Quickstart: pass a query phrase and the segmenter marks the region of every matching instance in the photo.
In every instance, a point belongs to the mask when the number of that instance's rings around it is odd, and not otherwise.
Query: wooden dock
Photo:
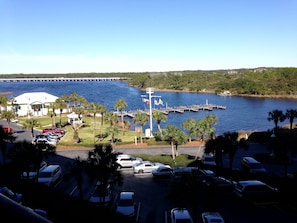
[[[186,111],[191,112],[197,112],[201,110],[207,111],[211,111],[216,109],[225,110],[226,108],[226,106],[210,104],[201,104],[197,105],[181,106],[170,107],[162,108],[155,109],[157,108],[152,108],[152,112],[157,111],[159,111],[167,115],[172,112],[174,113],[178,113],[182,114]],[[132,118],[139,112],[145,113],[145,114],[149,115],[149,109],[143,110],[137,109],[139,110],[123,111],[123,115]],[[114,112],[119,116],[121,116],[121,113],[119,112]]]

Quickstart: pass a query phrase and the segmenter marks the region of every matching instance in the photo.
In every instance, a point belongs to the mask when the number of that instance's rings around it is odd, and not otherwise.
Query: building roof
[[[18,96],[14,98],[15,100],[14,104],[41,104],[55,102],[58,97],[47,93],[45,92],[32,92],[30,93],[25,93]]]

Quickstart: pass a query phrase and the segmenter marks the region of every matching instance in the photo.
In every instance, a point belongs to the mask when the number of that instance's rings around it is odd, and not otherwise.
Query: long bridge
[[[167,115],[171,112],[178,113],[183,113],[186,111],[194,112],[198,112],[200,110],[213,111],[211,110],[218,109],[225,110],[226,108],[226,106],[211,104],[196,104],[198,105],[180,106],[168,107],[164,108],[160,108],[156,109],[157,108],[152,108],[152,112],[157,111],[159,111]],[[149,115],[149,109],[144,109],[146,110],[137,109],[139,110],[124,111],[122,112],[124,116],[127,116],[132,118],[138,113],[144,113],[148,115]],[[121,113],[119,112],[114,112],[119,116],[121,116]]]
[[[44,78],[2,78],[1,77],[0,82],[76,82],[95,81],[115,81],[124,80],[128,78],[112,77],[62,77],[52,78],[48,78],[42,77]]]

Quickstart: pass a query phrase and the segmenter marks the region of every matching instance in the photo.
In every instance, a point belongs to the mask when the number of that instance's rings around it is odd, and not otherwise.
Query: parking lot
[[[232,194],[209,193],[200,188],[183,185],[178,187],[173,186],[171,179],[154,179],[151,174],[147,173],[143,174],[134,174],[131,168],[125,168],[120,170],[124,177],[124,184],[120,187],[118,186],[113,189],[113,200],[111,206],[114,206],[118,195],[120,191],[134,191],[137,210],[137,214],[134,220],[139,223],[155,222],[156,223],[170,223],[170,210],[175,207],[185,207],[190,211],[195,223],[202,223],[201,214],[204,211],[216,211],[220,212],[226,222],[252,222],[256,223],[265,221],[270,222],[289,222],[296,219],[297,214],[296,208],[283,203],[259,204],[250,204],[238,202]],[[61,164],[63,169],[64,179],[55,186],[54,190],[68,194],[70,196],[78,197],[79,193],[76,180],[70,173],[68,165],[75,158],[79,156],[83,158],[87,157],[87,150],[69,150],[67,151],[57,151],[56,155],[46,157],[46,161],[51,164]],[[268,152],[268,145],[252,144],[248,150],[239,150],[235,158],[233,169],[240,168],[240,158],[244,155],[253,155],[260,152]],[[117,149],[117,152],[121,152],[129,154],[139,154],[143,153],[162,154],[170,154],[170,147],[150,148],[127,148]],[[96,182],[90,180],[84,175],[83,194],[83,199],[88,200],[95,186]],[[264,165],[271,174],[280,176],[284,175],[284,169],[283,165],[272,163],[264,163]],[[19,140],[30,137],[29,133],[14,125],[15,123],[11,127],[17,130],[16,132]],[[179,149],[180,154],[184,153],[195,156],[198,148],[181,147]],[[288,166],[288,172],[296,172],[296,163],[294,158]],[[227,167],[229,162],[228,157],[225,156],[223,165]]]

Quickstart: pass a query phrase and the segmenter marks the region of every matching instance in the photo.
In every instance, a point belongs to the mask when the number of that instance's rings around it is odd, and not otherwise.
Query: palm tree
[[[116,124],[118,120],[117,115],[116,117],[115,113],[111,112],[107,112],[105,116],[104,115],[104,119],[105,123],[109,125],[110,126],[112,126]]]
[[[41,129],[41,123],[36,119],[32,118],[30,119],[26,119],[24,123],[23,124],[23,129],[30,129],[31,131],[32,141],[34,137],[34,128],[36,127],[40,127]]]
[[[196,127],[197,125],[197,120],[196,120],[193,118],[189,118],[187,119],[183,122],[182,123],[182,127],[186,129],[188,132],[189,141],[190,143],[193,136],[194,138],[197,134],[197,130],[196,132],[197,129]]]
[[[171,145],[172,155],[173,160],[175,160],[175,157],[178,156],[177,148],[179,144],[184,144],[187,138],[185,134],[177,127],[173,125],[168,125],[170,126],[166,126],[164,130],[164,136],[166,140],[170,142]]]
[[[142,138],[141,134],[142,136],[143,130],[143,125],[147,123],[149,119],[149,116],[146,114],[142,112],[137,112],[133,118],[133,123],[138,124],[139,124],[141,129],[140,131],[140,135],[141,143],[143,142]]]
[[[159,111],[153,111],[152,114],[153,119],[157,122],[158,129],[162,137],[162,130],[160,125],[163,120],[164,123],[167,119],[167,115],[166,115],[163,113]]]
[[[284,121],[286,117],[281,110],[275,109],[275,110],[268,112],[268,121],[273,121],[275,125],[275,128],[273,129],[277,130],[278,128],[278,124],[279,122],[283,122]]]
[[[116,162],[117,158],[117,154],[113,153],[113,149],[111,145],[109,144],[106,145],[99,144],[95,145],[95,149],[93,151],[89,151],[87,160],[86,165],[86,170],[88,174],[91,178],[96,179],[100,186],[106,187],[105,186],[110,183],[112,187],[113,186],[117,185],[122,186],[123,184],[123,177],[121,173],[118,169],[118,166]]]
[[[61,119],[62,114],[63,110],[63,109],[67,107],[67,104],[62,99],[58,98],[55,102],[56,106],[56,108],[58,108],[60,112],[59,115],[60,119],[59,123],[60,127],[62,126]]]
[[[218,121],[215,115],[210,114],[206,114],[206,118],[205,116],[207,126],[206,127],[206,132],[210,137],[211,138],[212,138],[215,132],[215,128],[214,127],[212,127],[218,123]]]
[[[113,143],[115,143],[116,142],[115,137],[119,132],[118,126],[114,125],[112,125],[108,127],[107,130],[111,135],[112,144]]]
[[[100,108],[100,104],[98,103],[90,103],[89,108],[90,106],[90,113],[94,114],[93,115],[93,123],[94,121],[93,127],[94,143],[95,145],[95,138],[96,132],[95,134],[96,124],[96,114],[99,112]]]
[[[5,112],[4,110],[1,114],[1,119],[6,119],[9,129],[10,129],[10,124],[11,120],[15,118],[15,114],[14,112],[5,110]]]
[[[285,115],[287,119],[289,119],[290,126],[290,130],[291,132],[293,128],[293,124],[294,120],[297,116],[297,110],[295,109],[287,109]]]
[[[55,110],[57,109],[56,104],[56,102],[54,102],[50,103],[47,107],[48,109],[48,113],[52,120],[52,127],[55,127],[56,125],[56,121],[55,119],[56,115]]]
[[[5,96],[1,95],[0,96],[0,115],[2,112],[2,107],[5,107],[5,111],[7,110],[6,107],[7,109],[7,104],[8,100],[7,96],[3,95]]]
[[[123,130],[124,128],[124,121],[123,110],[128,106],[126,101],[123,99],[118,99],[114,105],[114,109],[119,110],[121,114],[121,124]]]

